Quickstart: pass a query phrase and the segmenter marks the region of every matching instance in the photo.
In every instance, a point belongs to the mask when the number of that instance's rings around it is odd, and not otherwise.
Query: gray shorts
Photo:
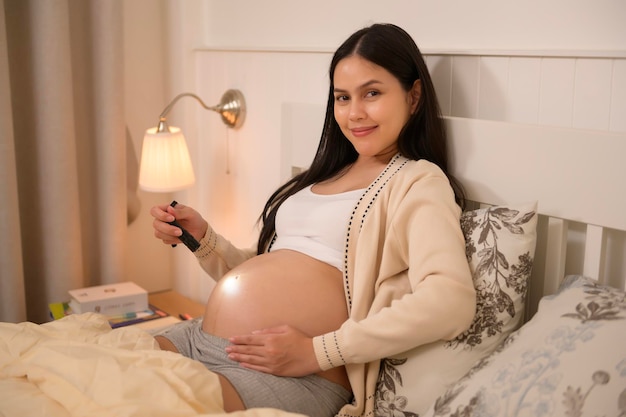
[[[229,380],[238,393],[246,408],[269,407],[291,412],[305,414],[312,417],[326,417],[335,416],[341,407],[350,402],[352,398],[352,394],[342,386],[316,375],[311,375],[304,377],[281,377],[241,367],[238,363],[229,359],[224,349],[230,344],[228,340],[211,335],[202,330],[202,320],[198,318],[172,326],[159,335],[165,337],[172,342],[180,353],[205,365],[210,371],[220,374]]]

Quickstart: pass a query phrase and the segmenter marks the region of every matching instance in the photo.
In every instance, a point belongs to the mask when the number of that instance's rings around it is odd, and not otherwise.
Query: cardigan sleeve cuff
[[[345,361],[340,349],[339,342],[339,335],[337,331],[314,337],[313,342],[314,351],[319,365],[322,371],[345,365]]]
[[[200,240],[200,246],[194,253],[197,259],[201,260],[201,259],[205,258],[215,251],[217,244],[217,235],[210,226],[205,236]]]

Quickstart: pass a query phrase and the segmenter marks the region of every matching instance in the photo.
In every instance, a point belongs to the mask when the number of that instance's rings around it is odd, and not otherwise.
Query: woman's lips
[[[352,133],[355,137],[362,137],[368,135],[376,129],[376,126],[373,126],[369,127],[364,127],[352,128],[350,129]]]

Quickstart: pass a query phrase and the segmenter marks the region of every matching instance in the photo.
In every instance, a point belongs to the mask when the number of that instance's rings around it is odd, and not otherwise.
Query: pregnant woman
[[[203,269],[218,282],[207,302],[204,318],[177,325],[157,338],[162,349],[175,351],[202,362],[220,377],[226,411],[271,407],[318,417],[372,415],[374,408],[374,392],[381,359],[433,341],[453,339],[470,325],[475,311],[475,294],[465,254],[465,245],[459,222],[463,197],[461,189],[448,173],[445,132],[432,82],[420,51],[406,31],[389,24],[377,24],[355,32],[335,52],[330,67],[330,88],[325,122],[319,147],[310,168],[283,185],[270,197],[262,213],[260,238],[255,249],[239,249],[213,230],[197,211],[182,205],[153,207],[155,236],[167,244],[179,243],[180,229],[166,223],[175,219],[202,243],[195,254]]]

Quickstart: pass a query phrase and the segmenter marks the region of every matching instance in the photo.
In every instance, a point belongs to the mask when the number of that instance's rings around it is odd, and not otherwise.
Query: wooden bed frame
[[[568,272],[587,276],[614,287],[624,289],[626,285],[626,193],[626,133],[541,126],[462,118],[446,117],[452,173],[464,184],[469,200],[476,205],[514,204],[537,201],[539,217],[534,265],[529,290],[526,317],[532,317],[541,297],[555,292],[567,272],[565,267],[573,231],[583,230],[583,247],[569,256],[583,256],[582,269]],[[317,146],[325,109],[318,105],[301,103],[284,103],[282,110],[282,176],[286,178],[309,165]],[[617,255],[607,256],[607,236],[618,236]],[[617,266],[608,269],[607,262]],[[619,271],[609,277],[608,271]]]

